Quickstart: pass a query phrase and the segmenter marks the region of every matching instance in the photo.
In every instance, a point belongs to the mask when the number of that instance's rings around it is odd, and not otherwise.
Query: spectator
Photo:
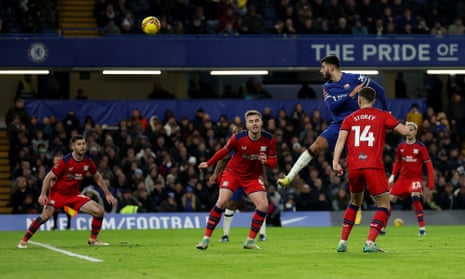
[[[298,92],[297,97],[300,99],[316,99],[316,94],[314,90],[310,87],[308,82],[304,82]]]
[[[156,208],[154,200],[149,196],[149,193],[145,187],[139,189],[138,194],[136,197],[138,201],[138,213],[155,212],[156,212]]]
[[[240,30],[242,34],[263,34],[265,31],[265,22],[261,14],[258,14],[255,6],[254,5],[250,5],[247,10],[247,14],[242,18]]]
[[[24,100],[20,98],[15,100],[15,106],[8,109],[8,110],[5,117],[5,123],[7,128],[11,125],[12,125],[14,119],[17,117],[17,121],[24,124],[28,126],[30,122],[30,116],[24,106]]]
[[[200,17],[194,16],[194,17],[191,22],[186,31],[187,34],[206,34],[208,33],[206,24],[204,23]]]
[[[189,97],[193,99],[204,99],[215,98],[217,97],[209,85],[198,75],[196,75],[189,81],[188,94]]]
[[[415,123],[420,130],[420,134],[421,132],[421,127],[423,123],[423,116],[419,108],[419,106],[417,103],[413,103],[415,104],[412,104],[406,116],[406,121]]]
[[[88,98],[85,93],[83,89],[81,88],[80,87],[77,91],[77,94],[75,98],[77,100],[88,100]]]
[[[431,30],[429,26],[427,24],[426,20],[423,18],[419,18],[418,22],[418,26],[417,27],[414,31],[415,33],[420,34],[431,34]]]
[[[15,97],[15,101],[19,99],[35,99],[37,94],[36,93],[33,86],[32,79],[31,75],[24,75],[23,78],[18,81],[18,83]]]
[[[440,37],[447,34],[448,32],[448,30],[444,27],[442,25],[440,21],[436,21],[431,29],[431,34],[435,35]]]
[[[27,178],[23,176],[17,176],[14,187],[10,197],[9,204],[12,208],[12,214],[18,214],[25,213],[25,207],[24,209],[25,202],[28,196],[32,197],[33,201],[37,200],[38,196],[38,193],[34,192],[33,189],[27,187]]]
[[[185,193],[182,195],[181,200],[181,207],[184,212],[192,212],[199,211],[200,205],[200,204],[197,197],[193,191],[193,189],[191,186],[187,186],[186,189]]]
[[[364,25],[363,25],[361,20],[357,19],[352,27],[351,32],[352,30],[352,34],[357,35],[368,35],[368,28]]]
[[[300,193],[296,196],[295,203],[295,207],[297,211],[308,211],[314,209],[312,204],[313,202],[312,198],[311,189],[309,185],[308,184],[304,184],[301,189]]]
[[[119,196],[118,203],[118,208],[119,206],[118,212],[125,214],[132,213],[137,213],[138,207],[138,201],[133,195],[133,191],[130,189],[125,189],[120,198]]]
[[[449,210],[454,208],[454,187],[452,183],[448,182],[445,186],[444,191],[438,194],[436,198],[436,203],[441,209],[445,210]]]
[[[25,197],[21,210],[22,211],[18,213],[25,214],[36,214],[41,212],[42,206],[36,201],[35,197],[31,194],[27,194]]]
[[[136,33],[136,20],[134,17],[133,13],[129,11],[125,12],[123,12],[124,16],[122,20],[121,19],[120,28],[121,32],[127,34]]]
[[[454,91],[451,97],[448,107],[447,112],[447,116],[450,121],[450,123],[452,130],[452,136],[451,134],[452,142],[454,143],[461,149],[463,148],[463,144],[465,140],[465,102],[463,96],[458,91]]]
[[[332,201],[332,206],[333,210],[337,211],[341,211],[346,209],[350,202],[350,197],[345,187],[339,187],[336,194],[333,198]]]
[[[168,198],[162,201],[161,205],[160,206],[160,210],[163,212],[176,212],[178,208],[178,206],[177,202],[175,198],[175,194],[173,192],[169,192],[168,194]]]
[[[62,121],[65,130],[68,137],[70,137],[71,131],[73,130],[80,131],[81,127],[81,125],[80,121],[73,110],[70,110],[67,115]]]
[[[451,25],[449,25],[448,30],[448,34],[451,35],[464,35],[465,33],[465,27],[463,23],[463,19],[460,17],[456,17]]]
[[[345,17],[340,17],[337,21],[337,25],[335,29],[332,31],[336,34],[353,34],[352,31],[352,27],[348,25],[347,20]]]
[[[167,16],[163,16],[159,18],[160,22],[160,28],[158,32],[158,34],[173,34],[174,32],[173,27],[169,23],[166,17]]]
[[[140,130],[145,130],[147,127],[147,119],[143,116],[142,116],[140,111],[138,108],[134,108],[132,112],[130,117],[127,120],[127,128],[133,133]]]
[[[226,10],[220,17],[218,23],[218,33],[222,33],[226,31],[227,26],[229,26],[231,32],[232,30],[236,32],[239,28],[239,18],[235,15],[234,10],[230,7],[226,9]]]
[[[102,31],[102,35],[110,35],[121,34],[121,30],[119,26],[116,23],[114,19],[110,19],[107,24],[103,27]]]
[[[315,26],[313,19],[311,19],[309,18],[304,20],[303,24],[299,25],[298,24],[297,33],[302,34],[317,34],[318,31],[316,27]]]
[[[149,94],[148,98],[151,99],[175,99],[175,96],[166,90],[163,89],[162,86],[159,82],[155,82],[153,85],[153,89],[151,93]]]
[[[345,12],[342,5],[340,5],[338,0],[330,0],[327,7],[327,18],[331,23],[332,24],[336,25],[340,25],[341,19],[342,18],[346,20],[345,15],[346,17]]]

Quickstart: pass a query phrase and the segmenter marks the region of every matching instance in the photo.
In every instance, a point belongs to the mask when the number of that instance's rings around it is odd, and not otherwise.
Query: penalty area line
[[[73,257],[76,257],[85,260],[93,262],[103,262],[103,260],[95,258],[90,257],[88,256],[82,255],[68,251],[54,247],[54,246],[49,245],[38,242],[32,241],[27,242],[29,243],[38,246],[57,252]]]

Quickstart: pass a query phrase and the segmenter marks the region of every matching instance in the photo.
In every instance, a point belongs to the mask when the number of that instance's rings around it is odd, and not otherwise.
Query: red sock
[[[376,239],[381,229],[386,226],[387,219],[388,219],[389,210],[386,208],[379,207],[376,211],[370,224],[370,228],[368,238],[368,240],[375,242]]]
[[[342,240],[348,240],[349,236],[354,225],[354,223],[356,218],[356,214],[359,208],[351,203],[347,208],[345,212],[342,226],[341,239]]]
[[[97,235],[98,235],[101,229],[102,224],[103,220],[103,217],[93,217],[92,220],[92,225],[90,239],[97,239]]]
[[[425,227],[424,214],[423,207],[421,201],[422,200],[418,197],[412,197],[412,201],[416,216],[418,221],[419,227]]]
[[[252,239],[256,239],[255,238],[260,229],[263,224],[267,214],[256,209],[252,218],[251,226],[248,237]]]
[[[387,218],[385,223],[384,228],[386,228],[389,222],[388,221],[392,213],[392,203],[391,206],[388,211]]]
[[[28,228],[22,240],[26,242],[29,240],[40,227],[44,222],[42,221],[41,217],[37,217],[36,219],[32,221],[32,222]]]
[[[213,232],[220,220],[223,212],[224,212],[224,210],[216,206],[214,206],[210,212],[206,228],[205,232],[205,236],[210,237],[212,237],[211,236]]]

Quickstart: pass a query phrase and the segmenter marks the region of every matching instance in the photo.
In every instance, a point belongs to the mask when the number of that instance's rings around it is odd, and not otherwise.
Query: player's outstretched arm
[[[56,175],[51,171],[49,171],[47,175],[45,177],[43,181],[40,195],[38,199],[38,200],[41,205],[45,205],[47,204],[48,196],[48,192],[51,186],[56,179]]]
[[[94,181],[95,181],[100,188],[101,188],[104,193],[106,199],[108,203],[112,205],[116,203],[116,200],[111,193],[107,187],[105,183],[101,174],[97,171],[93,176]]]

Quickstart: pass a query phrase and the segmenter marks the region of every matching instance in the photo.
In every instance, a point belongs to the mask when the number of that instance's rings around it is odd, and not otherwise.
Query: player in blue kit
[[[295,176],[317,156],[322,152],[329,149],[333,153],[337,139],[341,123],[345,117],[358,109],[357,96],[360,89],[364,87],[372,87],[377,93],[377,98],[383,110],[387,110],[387,102],[383,87],[368,77],[358,74],[342,72],[340,68],[340,62],[338,57],[333,55],[324,57],[321,61],[320,73],[327,82],[323,85],[323,91],[324,101],[332,115],[332,121],[326,130],[322,132],[310,146],[299,157],[285,177],[278,179],[278,183],[283,186],[288,186]]]

